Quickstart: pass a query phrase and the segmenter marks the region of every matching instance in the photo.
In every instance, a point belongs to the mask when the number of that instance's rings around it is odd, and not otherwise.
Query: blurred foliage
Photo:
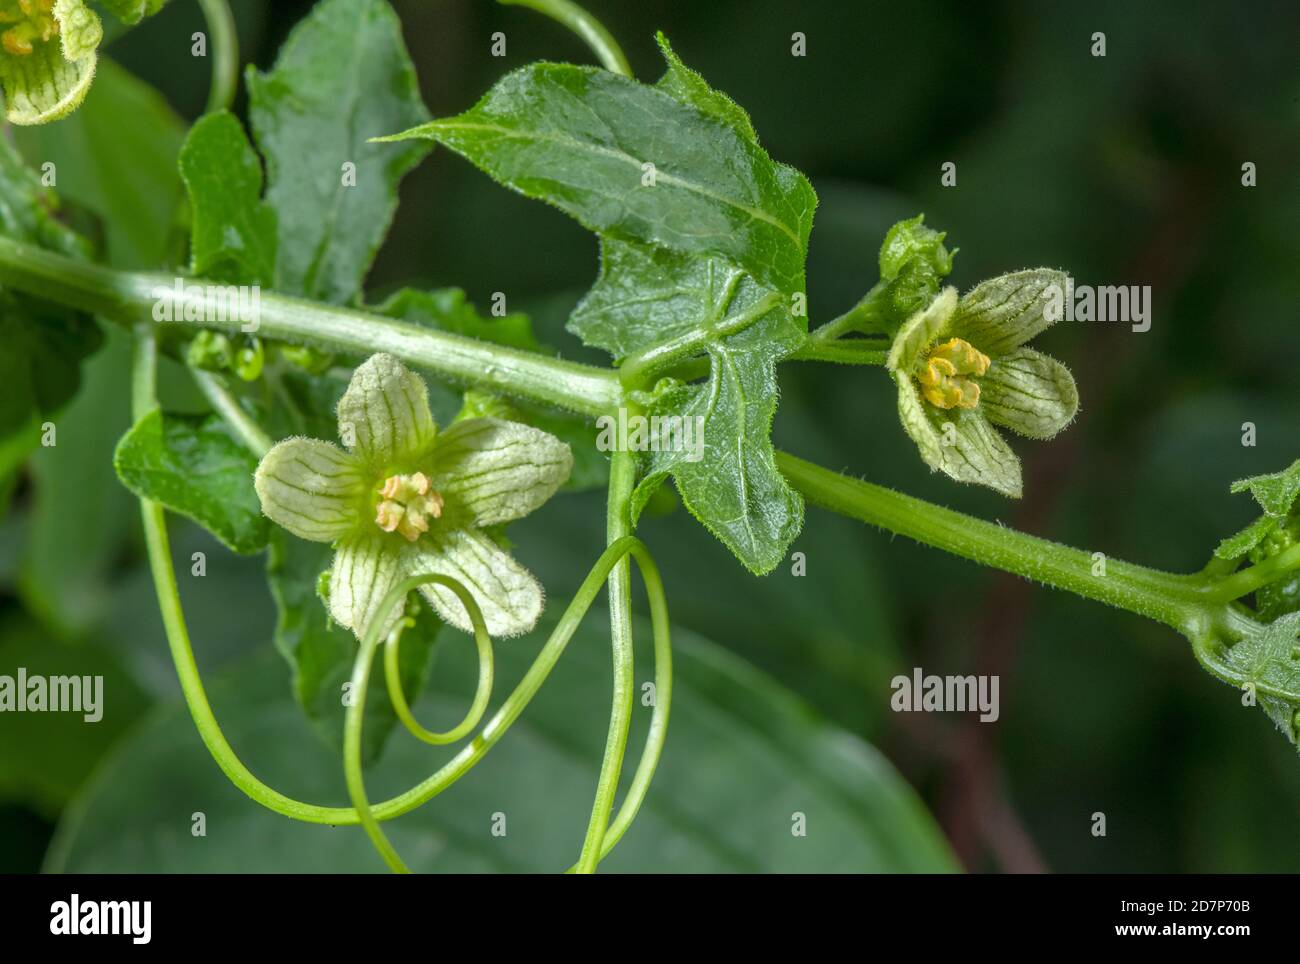
[[[1145,334],[1115,324],[1061,323],[1038,346],[1073,367],[1084,403],[1078,421],[1051,445],[1023,445],[1027,495],[1016,504],[927,473],[896,422],[892,386],[882,372],[803,366],[782,371],[776,441],[802,456],[989,518],[1097,551],[1171,569],[1198,569],[1219,541],[1254,517],[1251,500],[1228,495],[1231,480],[1285,467],[1297,452],[1300,273],[1300,63],[1294,55],[1300,8],[1279,2],[1242,9],[1200,1],[1161,9],[1114,0],[1086,5],[963,4],[954,0],[859,4],[591,0],[645,80],[662,72],[653,32],[663,28],[684,60],[749,110],[766,150],[809,174],[821,198],[807,268],[813,324],[848,308],[875,279],[875,253],[890,223],[920,212],[961,251],[951,281],[964,290],[988,276],[1037,263],[1067,268],[1081,284],[1151,284],[1155,321]],[[834,723],[875,742],[920,791],[968,867],[1073,871],[1300,871],[1293,816],[1300,811],[1300,767],[1266,719],[1202,672],[1175,633],[1114,610],[1029,585],[811,510],[794,550],[807,553],[806,577],[784,564],[760,582],[680,511],[645,517],[640,531],[662,564],[674,620],[757,665]],[[0,672],[42,640],[56,662],[75,646],[122,678],[123,701],[164,703],[142,738],[171,740],[177,779],[149,784],[157,794],[210,786],[215,771],[174,702],[175,689],[129,499],[116,487],[108,457],[126,416],[93,393],[124,377],[122,351],[112,341],[86,368],[87,389],[59,420],[59,442],[3,487],[10,513],[0,524]],[[437,151],[407,178],[392,233],[368,280],[373,303],[401,287],[460,287],[482,305],[498,290],[567,356],[600,361],[561,329],[597,269],[595,240],[559,213],[503,190],[448,151]],[[112,261],[144,264],[172,249],[177,126],[157,101],[107,65],[81,113],[18,144],[32,158],[63,148],[59,193],[100,221]],[[590,61],[579,41],[528,12],[474,0],[396,3],[431,114],[463,111],[505,71],[536,59]],[[207,578],[181,581],[202,668],[214,677],[230,665],[273,667],[272,710],[295,721],[265,736],[290,769],[308,734],[269,655],[273,612],[258,559],[237,559],[185,522],[175,521],[176,560],[207,552]],[[0,718],[0,869],[35,869],[59,809],[120,732],[18,728]],[[105,49],[191,121],[203,107],[209,66],[187,52],[198,7],[174,3]],[[544,577],[554,603],[575,586],[599,549],[600,493],[568,494],[512,532],[520,560]],[[1001,673],[1000,722],[888,713],[889,678],[918,665],[933,673]],[[309,2],[235,3],[245,60],[265,69]],[[570,653],[602,681],[569,700],[596,721],[605,715],[602,636],[587,630]],[[692,711],[669,736],[664,773],[669,789],[691,765]],[[136,202],[118,208],[96,183],[102,176],[146,178]],[[257,813],[241,831],[254,848],[275,843],[284,823]],[[588,790],[592,776],[555,748],[559,782]],[[362,853],[362,835],[347,830],[316,852]],[[528,733],[488,765],[527,765]],[[43,509],[61,479],[92,504],[58,498],[66,513]],[[463,705],[438,665],[436,698]],[[430,837],[396,835],[418,861]],[[163,376],[175,408],[200,407]],[[487,54],[495,30],[509,38],[506,58]],[[792,32],[807,35],[807,57],[790,57]],[[1107,57],[1089,55],[1094,31],[1107,33]],[[939,166],[956,163],[957,187],[941,187]],[[1241,186],[1241,165],[1257,165],[1258,187]],[[1107,837],[1092,837],[1091,816],[1106,813]],[[1243,422],[1255,423],[1258,444],[1242,446]]]

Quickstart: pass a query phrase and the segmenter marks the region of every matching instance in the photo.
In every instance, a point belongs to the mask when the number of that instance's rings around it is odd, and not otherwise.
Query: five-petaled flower
[[[569,446],[547,433],[523,424],[492,418],[463,419],[439,434],[432,417],[423,380],[390,354],[376,354],[358,368],[337,409],[340,436],[348,450],[324,441],[299,437],[282,440],[263,457],[254,478],[264,514],[302,539],[334,543],[335,553],[328,584],[328,605],[333,619],[362,637],[384,596],[404,577],[436,572],[464,583],[482,610],[488,631],[495,636],[519,635],[531,629],[543,611],[543,592],[535,578],[482,529],[516,520],[541,506],[568,477],[573,463]],[[419,590],[446,623],[471,632],[465,609],[450,589],[427,584]],[[388,632],[402,613],[395,605],[381,632]]]
[[[886,364],[898,387],[899,415],[927,465],[957,480],[986,485],[1014,498],[1022,492],[1020,462],[995,427],[999,425],[1034,439],[1051,439],[1071,422],[1078,409],[1078,392],[1072,375],[1061,363],[1023,345],[1057,320],[1048,309],[1048,294],[1065,290],[1067,275],[1050,269],[1031,269],[1001,276],[982,283],[959,300],[955,288],[946,288],[926,307],[915,314],[897,331]]]
[[[0,87],[3,91],[6,121],[22,125],[38,124],[62,118],[81,104],[93,79],[97,58],[97,50],[103,35],[101,20],[80,0],[0,0]]]

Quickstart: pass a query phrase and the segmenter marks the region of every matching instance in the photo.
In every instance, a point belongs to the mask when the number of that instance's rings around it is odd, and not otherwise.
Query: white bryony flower
[[[5,120],[18,125],[41,124],[64,117],[82,103],[93,79],[97,61],[97,49],[103,37],[101,21],[81,0],[0,0],[0,83],[5,103]]]
[[[1066,273],[1040,268],[1011,273],[985,281],[959,299],[953,287],[944,288],[929,305],[912,316],[896,333],[886,364],[898,387],[899,416],[906,431],[917,445],[925,463],[959,481],[985,485],[1016,499],[1023,493],[1020,461],[994,426],[1003,426],[1032,439],[1050,439],[1067,426],[1077,413],[1079,398],[1073,376],[1062,363],[1023,345],[1060,317],[1051,308],[1053,295],[1068,290]]]
[[[335,553],[328,584],[328,606],[333,619],[362,637],[384,597],[402,578],[436,572],[460,581],[478,602],[491,636],[516,636],[532,630],[543,610],[544,594],[535,578],[482,529],[524,517],[547,501],[571,473],[572,455],[567,444],[536,428],[491,417],[462,420],[439,434],[430,412],[425,382],[390,354],[376,354],[358,368],[337,409],[340,436],[347,450],[328,442],[299,437],[282,440],[265,455],[255,473],[255,486],[265,515],[297,536],[313,541],[334,543]],[[449,588],[427,584],[419,590],[445,622],[469,633],[473,630],[463,606]],[[382,631],[387,634],[403,612],[395,605]]]

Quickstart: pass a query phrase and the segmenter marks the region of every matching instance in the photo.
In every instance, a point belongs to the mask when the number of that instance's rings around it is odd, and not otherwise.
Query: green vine
[[[196,226],[187,278],[106,268],[37,232],[0,234],[0,286],[122,324],[134,333],[132,408],[136,426],[118,450],[119,473],[139,496],[146,548],[171,655],[193,723],[220,769],[250,799],[293,820],[361,826],[390,869],[408,870],[380,825],[425,804],[470,771],[518,719],[550,674],[603,585],[607,584],[613,683],[609,727],[589,820],[573,872],[593,873],[636,818],[663,750],[672,695],[670,622],[659,569],[636,533],[641,512],[670,476],[688,509],[754,573],[767,574],[784,558],[803,521],[804,502],[961,557],[1158,621],[1187,637],[1200,663],[1218,679],[1259,692],[1269,713],[1294,740],[1300,687],[1291,664],[1298,627],[1293,613],[1261,605],[1268,592],[1300,571],[1294,534],[1300,467],[1242,482],[1265,512],[1258,522],[1225,542],[1203,571],[1177,575],[1049,541],[831,471],[771,446],[779,363],[793,361],[884,367],[896,388],[901,424],[931,469],[1018,497],[1021,465],[999,430],[1045,441],[1069,426],[1079,407],[1070,370],[1026,344],[1052,322],[1044,301],[1067,277],[1045,268],[989,279],[963,295],[944,284],[954,256],[920,217],[894,225],[880,251],[880,279],[847,313],[808,331],[803,264],[817,196],[802,175],[766,156],[745,112],[684,65],[660,35],[668,72],[654,87],[635,82],[621,48],[602,25],[570,0],[502,0],[542,11],[583,38],[605,69],[541,63],[510,73],[483,102],[456,118],[431,121],[413,93],[389,109],[395,128],[350,146],[410,167],[437,141],[505,185],[558,206],[601,237],[602,274],[570,320],[570,331],[614,358],[610,367],[572,362],[543,353],[528,330],[480,317],[458,292],[416,293],[367,309],[359,286],[373,248],[335,278],[318,262],[290,276],[261,162],[229,108],[239,76],[234,24],[224,0],[201,0],[215,51],[203,150],[182,156]],[[237,551],[258,551],[268,543],[266,516],[303,540],[329,543],[336,551],[323,600],[333,621],[355,635],[357,646],[344,722],[343,766],[351,807],[321,806],[287,797],[252,775],[227,741],[208,701],[182,610],[166,526],[168,508],[197,518]],[[625,445],[609,455],[605,546],[520,682],[492,714],[493,636],[527,632],[540,615],[541,591],[503,549],[499,528],[540,506],[571,474],[571,448],[545,429],[559,410],[589,421],[694,417],[709,435],[697,458],[663,447],[641,457]],[[211,443],[231,460],[254,459],[261,514],[241,532],[223,528],[219,499],[188,501],[131,479],[129,444],[147,445],[147,431],[199,431],[161,411],[155,383],[160,350],[181,357],[227,433]],[[403,687],[400,640],[413,623],[401,608],[417,591],[446,623],[473,634],[479,681],[463,720],[446,732],[426,729],[415,717]],[[382,646],[386,691],[397,718],[414,738],[432,745],[468,742],[436,772],[397,796],[371,805],[361,766],[366,700],[374,658]],[[616,806],[634,707],[632,560],[644,582],[653,634],[656,697],[646,742],[621,806]],[[294,400],[294,378],[330,383],[337,360],[366,356],[337,407],[343,447],[301,437],[307,417]],[[255,331],[242,316],[209,317],[206,289],[275,279],[277,291],[260,293]],[[425,383],[401,363],[468,390],[461,418],[441,432],[432,424]],[[473,577],[473,553],[511,567],[511,584],[495,596]],[[276,112],[259,99],[251,114],[270,178]],[[380,34],[372,42],[398,60],[393,88],[414,87],[397,34]],[[261,380],[264,394],[299,420],[290,431],[267,420],[274,409],[240,387]],[[708,151],[691,144],[693,167],[676,167],[672,141],[708,132]],[[573,121],[574,99],[618,130],[607,138]],[[487,495],[466,481],[489,471],[509,483]],[[209,163],[237,184],[218,193],[206,188]],[[566,166],[569,182],[554,181],[544,164]],[[377,597],[361,599],[359,571]],[[455,460],[479,460],[458,477]],[[698,220],[716,231],[680,230]],[[285,477],[295,462],[307,475]]]

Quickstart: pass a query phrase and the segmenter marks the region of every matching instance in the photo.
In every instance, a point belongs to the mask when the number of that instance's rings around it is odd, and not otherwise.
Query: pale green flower
[[[0,0],[0,87],[3,91],[6,120],[21,125],[40,124],[63,117],[81,105],[93,79],[97,60],[97,50],[103,35],[100,19],[80,0]]]
[[[986,485],[1013,498],[1022,495],[1021,463],[994,426],[1003,426],[1029,438],[1048,440],[1070,424],[1078,409],[1078,394],[1072,374],[1059,362],[1023,345],[1057,320],[1050,309],[1052,293],[1066,291],[1067,275],[1050,269],[1032,269],[1004,275],[982,283],[959,300],[955,288],[946,288],[925,308],[915,314],[897,331],[886,364],[897,384],[901,422],[929,466],[959,481]]]
[[[439,573],[463,583],[481,607],[489,634],[509,637],[530,631],[543,611],[543,590],[534,577],[482,529],[526,516],[545,502],[569,476],[573,459],[568,446],[546,432],[515,422],[485,417],[464,420],[439,433],[430,413],[425,382],[390,354],[376,354],[358,368],[338,406],[339,434],[347,450],[317,439],[291,438],[278,443],[264,456],[255,473],[255,485],[265,515],[302,539],[334,543],[335,554],[328,582],[328,606],[333,619],[362,637],[384,596],[401,580],[414,574]],[[425,584],[420,591],[445,622],[468,632],[473,630],[460,600],[446,587]],[[391,629],[402,609],[396,605],[383,631]]]

